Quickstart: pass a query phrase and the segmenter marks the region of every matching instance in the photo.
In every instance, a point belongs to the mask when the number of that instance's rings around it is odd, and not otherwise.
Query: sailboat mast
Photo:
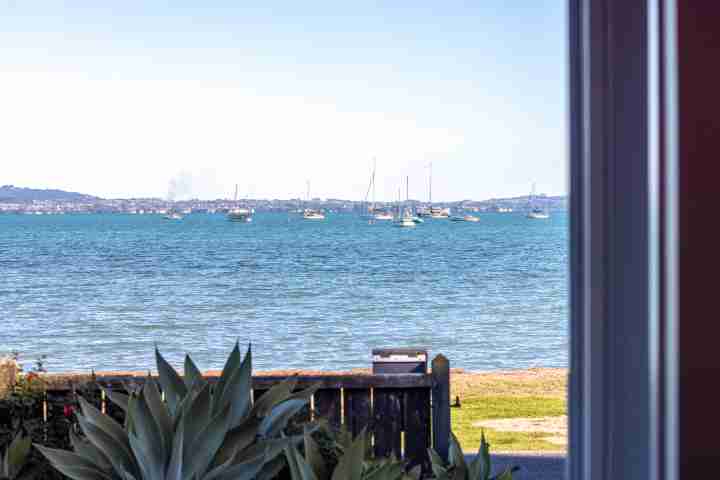
[[[374,163],[372,177],[371,182],[372,180],[372,212],[374,212],[376,208],[376,199],[375,195],[376,191],[375,183],[376,173],[376,160],[374,157]]]
[[[432,206],[432,162],[430,162],[429,169],[430,167],[429,178],[429,201],[431,208]]]

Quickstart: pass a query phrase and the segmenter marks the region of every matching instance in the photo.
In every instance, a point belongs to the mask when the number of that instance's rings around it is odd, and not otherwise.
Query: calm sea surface
[[[171,361],[178,364],[187,350],[203,368],[221,367],[234,342],[253,343],[255,369],[298,368],[339,369],[369,366],[371,348],[395,346],[422,346],[447,355],[455,367],[480,370],[550,366],[567,366],[568,264],[567,214],[554,214],[550,220],[532,221],[519,214],[484,214],[477,224],[432,220],[413,229],[398,229],[385,222],[371,225],[352,214],[330,214],[325,222],[306,221],[286,214],[257,214],[253,224],[231,223],[222,215],[195,214],[173,222],[154,215],[73,215],[51,216],[0,215],[0,352],[20,351],[26,364],[46,353],[50,370],[148,369],[154,365],[153,347],[156,342]]]

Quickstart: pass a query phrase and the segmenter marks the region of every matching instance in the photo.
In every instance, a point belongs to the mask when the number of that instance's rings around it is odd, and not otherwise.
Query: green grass
[[[481,420],[519,418],[534,418],[566,415],[566,402],[564,398],[544,396],[532,396],[489,395],[465,398],[462,403],[462,407],[452,409],[452,423],[453,431],[466,451],[474,452],[480,444],[481,428],[472,424]],[[543,440],[550,435],[542,432],[504,432],[491,429],[485,429],[486,436],[491,444],[493,451],[563,451],[564,447]]]

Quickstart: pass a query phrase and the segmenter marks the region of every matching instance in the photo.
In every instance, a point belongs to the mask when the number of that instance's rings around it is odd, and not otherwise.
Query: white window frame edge
[[[631,3],[625,0],[569,0],[570,152],[571,285],[569,414],[570,418],[568,475],[571,480],[643,479],[672,480],[678,479],[677,410],[677,274],[678,270],[677,223],[677,101],[676,0],[649,0]]]

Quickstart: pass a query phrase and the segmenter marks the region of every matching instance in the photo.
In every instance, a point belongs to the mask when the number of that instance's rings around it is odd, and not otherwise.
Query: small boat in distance
[[[450,218],[451,221],[456,222],[478,222],[481,220],[477,217],[472,215],[465,215],[463,216],[454,216]]]
[[[394,223],[395,226],[404,228],[415,227],[416,223],[410,211],[406,210],[403,215],[398,218]]]
[[[173,212],[169,212],[163,216],[163,219],[170,220],[180,220],[184,217],[181,214],[175,211],[171,211]]]
[[[413,218],[415,218],[410,208],[405,207],[401,215],[401,210],[400,191],[398,191],[398,195],[397,218],[394,222],[394,226],[405,228],[413,228],[417,225]],[[409,199],[409,178],[406,177],[406,203]]]
[[[325,220],[325,215],[322,210],[309,208],[305,208],[303,211],[303,219],[308,220]],[[307,202],[310,203],[310,182],[308,179],[307,184]]]
[[[303,218],[306,220],[324,220],[325,218],[325,214],[321,211],[319,210],[307,209],[303,211]]]
[[[235,206],[228,210],[227,216],[228,220],[235,222],[246,223],[252,222],[252,216],[255,210],[245,207],[241,207],[237,204],[238,190],[238,186],[236,183],[235,189],[235,193],[234,198]]]
[[[387,211],[380,209],[375,209],[373,213],[373,218],[374,220],[385,221],[390,221],[394,220],[394,218],[393,214]]]
[[[527,215],[527,218],[532,219],[549,219],[550,216],[548,211],[539,207],[536,202],[535,184],[533,183],[531,194],[529,198],[528,203],[530,209]]]

